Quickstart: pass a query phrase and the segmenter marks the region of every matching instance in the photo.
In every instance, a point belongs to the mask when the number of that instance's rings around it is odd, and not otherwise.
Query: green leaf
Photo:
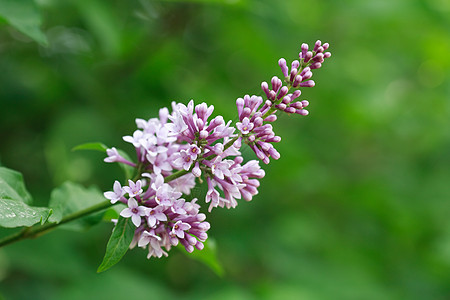
[[[103,152],[107,152],[105,151],[109,148],[107,146],[102,143],[96,142],[94,143],[87,143],[75,146],[76,147],[72,148],[72,151],[83,150],[93,150]]]
[[[23,202],[27,204],[31,204],[32,200],[31,196],[26,189],[24,183],[22,174],[18,172],[4,167],[0,167],[0,198],[4,198]]]
[[[103,194],[95,187],[86,188],[78,184],[71,182],[67,182],[52,191],[50,200],[49,207],[53,209],[53,214],[49,217],[49,222],[54,222],[58,223],[66,216],[71,214],[93,206],[97,204],[105,201]],[[62,226],[63,228],[75,230],[83,230],[100,222],[102,218],[103,212],[99,212],[76,220]]]
[[[0,16],[3,17],[6,22],[15,28],[19,31],[31,38],[43,46],[47,46],[48,42],[46,37],[40,28],[42,21],[41,15],[37,7],[37,6],[33,0],[0,0]]]
[[[102,262],[97,271],[98,273],[103,272],[110,268],[120,261],[121,259],[127,251],[132,241],[136,227],[135,227],[130,218],[119,217],[118,221],[116,225],[108,242],[105,255]]]
[[[51,214],[51,209],[43,207],[32,207],[22,202],[10,199],[0,198],[0,226],[9,228],[16,227],[27,226],[31,226],[39,222],[42,224],[45,223],[48,218]]]
[[[135,172],[135,168],[131,166],[126,164],[120,163],[119,165],[123,171],[125,175],[125,179],[132,179]],[[132,161],[128,154],[125,152],[119,149],[117,149],[119,154],[124,158],[129,161],[132,162]]]
[[[87,143],[76,146],[72,149],[72,151],[81,150],[93,150],[103,152],[105,153],[106,151],[109,147],[103,144],[103,143],[96,142],[94,143]],[[124,173],[125,177],[126,180],[132,178],[134,174],[135,170],[135,168],[131,166],[122,163],[118,163],[120,167]],[[121,156],[129,161],[132,161],[128,154],[122,150],[118,149],[117,150],[118,152]]]
[[[191,254],[185,251],[181,251],[189,257],[202,263],[209,267],[214,273],[220,277],[223,277],[224,273],[223,267],[217,258],[217,249],[216,244],[214,239],[210,238],[204,243],[204,249],[200,250],[194,250]]]

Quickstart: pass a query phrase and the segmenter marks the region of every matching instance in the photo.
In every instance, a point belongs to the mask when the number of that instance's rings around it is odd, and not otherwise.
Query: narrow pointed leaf
[[[110,268],[120,261],[129,248],[133,238],[136,227],[135,227],[130,218],[119,217],[118,221],[116,225],[108,242],[105,255],[102,262],[97,271],[98,273],[103,272]]]
[[[87,143],[75,146],[76,147],[72,148],[72,151],[83,150],[93,150],[102,152],[106,153],[106,151],[108,148],[107,146],[102,143],[97,142],[95,143]]]
[[[45,223],[48,218],[51,214],[51,209],[44,207],[33,207],[29,206],[23,202],[10,199],[0,198],[0,227],[6,227],[11,228],[16,227],[27,226],[28,227],[40,222],[41,224]]]

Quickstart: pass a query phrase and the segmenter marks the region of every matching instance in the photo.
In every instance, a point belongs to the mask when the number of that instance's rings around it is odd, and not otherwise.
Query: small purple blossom
[[[191,227],[192,226],[187,223],[185,223],[181,221],[177,221],[173,226],[171,233],[172,235],[176,236],[181,239],[185,237],[185,231],[189,230]]]
[[[131,197],[133,198],[143,193],[142,184],[142,183],[139,179],[135,184],[132,180],[128,180],[129,186],[124,186],[123,189],[127,194],[128,192],[129,197]]]
[[[113,191],[109,191],[104,193],[105,198],[109,199],[111,202],[113,204],[120,200],[125,193],[125,192],[122,188],[120,182],[116,180],[114,183],[113,187]]]
[[[141,217],[146,215],[146,208],[143,206],[139,206],[137,202],[134,198],[130,198],[128,201],[128,208],[123,209],[121,213],[120,212],[120,216],[127,218],[131,217],[131,219],[133,223],[136,227],[139,227],[141,223]]]
[[[167,221],[167,217],[162,211],[165,209],[162,207],[158,206],[154,208],[147,208],[147,220],[148,224],[150,227],[154,227],[159,221]]]
[[[241,131],[242,134],[247,134],[253,129],[254,125],[254,124],[250,122],[249,118],[245,117],[241,122],[236,123],[236,128]]]

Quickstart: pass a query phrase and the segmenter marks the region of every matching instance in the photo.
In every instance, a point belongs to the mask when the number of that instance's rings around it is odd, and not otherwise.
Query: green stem
[[[28,227],[21,231],[13,234],[4,238],[0,240],[0,247],[28,238],[33,238],[46,233],[59,226],[63,224],[67,223],[71,221],[111,207],[112,205],[109,201],[105,201],[98,204],[80,211],[70,214],[65,217],[58,223],[47,223],[43,225],[39,225],[31,227]]]

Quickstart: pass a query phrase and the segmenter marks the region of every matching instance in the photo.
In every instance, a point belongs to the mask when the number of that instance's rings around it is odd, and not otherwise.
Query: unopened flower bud
[[[287,104],[281,103],[275,106],[275,107],[280,110],[285,110],[287,106],[285,105]]]
[[[313,57],[313,53],[310,51],[309,51],[306,53],[305,60],[303,61],[308,62],[309,62],[312,57]]]
[[[306,54],[308,50],[308,45],[305,43],[304,42],[301,46],[301,52],[299,56],[301,57],[299,58],[305,58],[306,56]]]
[[[289,95],[287,96],[285,96],[282,101],[282,103],[287,104],[288,104],[292,101]]]
[[[279,65],[284,76],[284,77],[288,77],[289,73],[289,72],[286,61],[284,58],[280,58],[278,62]]]
[[[297,110],[293,107],[287,107],[284,111],[287,113],[295,113],[296,111]]]
[[[272,90],[276,92],[274,93],[278,93],[278,91],[281,87],[282,85],[282,81],[276,76],[274,76],[271,81],[272,86]]]
[[[297,110],[296,113],[301,115],[305,116],[309,114],[309,113],[310,112],[305,109],[299,109],[301,110]]]
[[[316,62],[310,65],[311,70],[312,69],[317,69],[321,68],[322,64],[320,62]]]
[[[282,98],[283,97],[287,94],[289,90],[287,86],[283,86],[280,90],[278,95],[277,98],[278,99]]]
[[[327,50],[329,47],[329,43],[324,43],[322,46],[324,50]]]
[[[295,109],[302,109],[303,107],[303,106],[302,102],[298,101],[293,103],[289,106]]]
[[[315,86],[315,82],[312,80],[308,80],[308,81],[300,83],[300,86],[303,87],[313,87]]]
[[[321,41],[319,40],[317,40],[314,47],[313,51],[317,52],[318,48],[321,46]]]
[[[199,133],[199,138],[201,139],[205,139],[207,138],[209,134],[208,131],[204,130],[201,130]]]
[[[301,103],[303,107],[307,107],[309,105],[309,101],[307,100],[302,100]]]
[[[254,122],[254,127],[258,127],[262,125],[263,123],[263,119],[261,117],[257,117],[257,119],[256,117],[254,121],[253,124]]]
[[[269,98],[269,90],[268,83],[266,82],[262,82],[261,85],[262,90],[263,90],[268,98]]]
[[[294,60],[291,65],[291,69],[298,69],[300,65],[300,62],[298,60]]]
[[[313,61],[321,63],[324,61],[324,55],[323,53],[319,53],[315,55],[313,59]]]
[[[290,76],[290,80],[291,82],[294,81],[296,74],[297,76],[298,70],[296,68],[292,68],[291,71]]]
[[[273,122],[277,120],[277,116],[273,114],[271,115],[270,115],[264,119],[264,122]]]
[[[324,54],[324,58],[328,58],[331,57],[331,52],[325,52]]]
[[[303,79],[301,75],[297,75],[295,78],[294,82],[293,83],[293,87],[297,87]]]

